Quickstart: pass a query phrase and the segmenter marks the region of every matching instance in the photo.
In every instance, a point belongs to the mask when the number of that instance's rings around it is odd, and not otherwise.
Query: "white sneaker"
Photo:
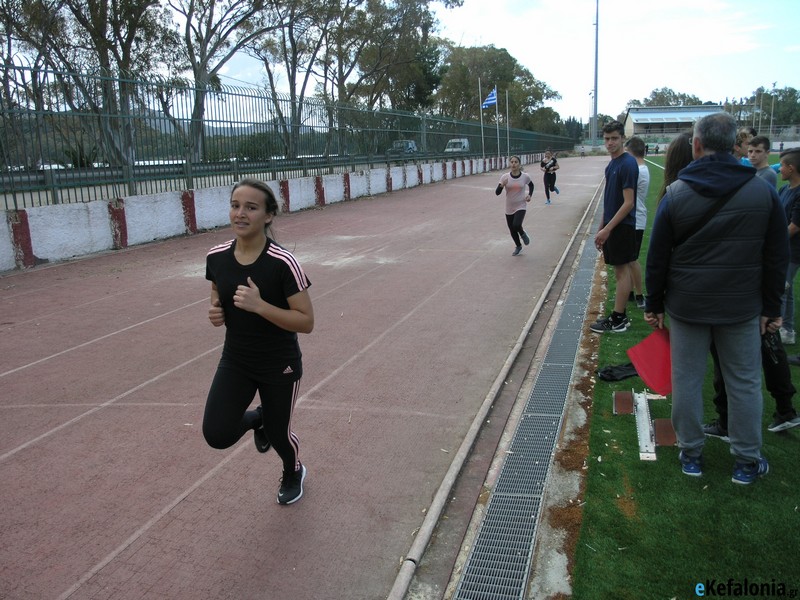
[[[786,330],[782,326],[780,329],[780,334],[781,340],[784,345],[794,345],[796,342],[796,336],[795,331]]]

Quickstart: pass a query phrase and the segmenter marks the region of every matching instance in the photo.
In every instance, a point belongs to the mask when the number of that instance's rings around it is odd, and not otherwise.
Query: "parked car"
[[[405,155],[417,153],[418,149],[415,141],[411,140],[395,140],[387,151],[387,154],[398,156],[399,155]]]
[[[444,153],[469,153],[469,140],[466,138],[454,138],[449,140],[448,141],[444,149]]]

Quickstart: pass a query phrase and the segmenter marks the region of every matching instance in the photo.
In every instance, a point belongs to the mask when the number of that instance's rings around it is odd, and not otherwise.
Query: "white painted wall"
[[[13,239],[11,223],[9,221],[10,214],[4,212],[2,224],[0,222],[0,271],[7,271],[16,268],[16,263],[14,253]]]
[[[369,178],[368,173],[364,171],[359,171],[357,172],[350,173],[350,195],[351,199],[357,198],[370,195]]]
[[[113,239],[107,201],[93,201],[86,203],[34,207],[26,210],[31,234],[31,242],[35,256],[51,261],[62,260],[108,250],[113,247]]]
[[[369,195],[373,196],[387,192],[387,179],[386,181],[387,171],[385,168],[371,169],[367,174],[369,183]]]
[[[405,168],[402,166],[394,166],[389,169],[389,174],[391,178],[392,184],[392,190],[394,191],[406,188],[405,179]]]
[[[405,187],[410,188],[417,187],[419,184],[418,165],[414,164],[409,164],[404,167],[405,173]]]
[[[291,211],[301,210],[314,207],[316,204],[315,178],[311,177],[305,177],[297,179],[292,179],[288,180],[289,196],[290,200],[289,207]]]
[[[211,229],[229,224],[229,210],[230,204],[231,186],[218,187],[203,189],[194,191],[195,213],[196,222],[198,230],[206,230]],[[275,186],[272,190],[276,190]]]
[[[325,192],[325,204],[331,204],[343,201],[345,200],[344,176],[340,174],[336,174],[332,175],[326,175],[322,177],[323,185]]]
[[[129,197],[124,199],[125,213],[127,224],[127,239],[130,246],[185,234],[187,234],[181,200],[181,192],[169,192],[154,195]],[[33,251],[36,255],[36,245]]]
[[[111,218],[106,200],[86,203],[64,204],[26,209],[33,253],[39,259],[55,261],[112,249],[114,243]],[[182,192],[170,192],[153,195],[123,198],[128,247],[188,233],[181,200]],[[387,173],[391,176],[393,191],[419,185],[417,164],[378,167],[370,170],[349,173],[351,199],[382,194],[387,191]],[[193,191],[197,230],[206,230],[227,225],[231,185]],[[482,161],[477,159],[467,164],[461,158],[453,161],[425,163],[421,165],[423,185],[453,178],[453,164],[456,164],[456,177],[484,172]],[[288,180],[290,210],[295,211],[316,206],[315,177]],[[4,212],[0,230],[0,272],[17,268],[11,222],[12,212]],[[345,199],[344,176],[340,174],[322,176],[326,204],[341,202]],[[268,181],[276,197],[280,198],[279,181]],[[488,163],[486,171],[494,165]]]

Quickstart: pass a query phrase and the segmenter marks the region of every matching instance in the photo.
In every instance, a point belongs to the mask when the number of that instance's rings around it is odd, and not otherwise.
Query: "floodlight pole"
[[[770,118],[769,137],[772,137],[773,121],[774,114],[775,92],[775,87],[777,82],[773,82],[772,89],[771,100],[772,102]]]
[[[592,151],[594,151],[594,147],[597,137],[597,126],[598,112],[597,108],[598,96],[598,60],[599,38],[599,0],[596,0],[596,5],[595,28],[596,32],[595,39],[595,54],[594,77],[593,111],[591,133],[592,139],[591,143],[592,147]]]

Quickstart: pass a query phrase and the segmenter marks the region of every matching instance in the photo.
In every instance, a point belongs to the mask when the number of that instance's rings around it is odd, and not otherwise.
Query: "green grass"
[[[573,599],[675,599],[696,598],[695,585],[711,580],[727,584],[728,579],[786,586],[786,597],[800,597],[800,570],[797,557],[800,543],[800,428],[777,434],[765,431],[776,404],[764,389],[764,454],[770,461],[770,474],[751,486],[739,486],[730,482],[733,461],[728,444],[713,438],[706,443],[704,476],[690,479],[679,471],[677,447],[658,447],[656,461],[640,461],[634,416],[612,414],[613,391],[644,391],[644,384],[638,377],[617,382],[597,381],[594,391],[582,525],[574,556]],[[625,351],[651,333],[637,308],[630,308],[633,324],[627,333],[603,336],[597,360],[600,366],[630,362]],[[644,262],[658,191],[663,180],[663,170],[649,163],[651,179],[648,201],[648,225],[640,259]],[[671,399],[650,401],[652,418],[670,417]],[[706,421],[714,417],[710,363],[705,387]],[[800,368],[792,367],[794,385],[800,390]],[[609,270],[609,299],[614,295],[614,278]],[[772,597],[761,594],[738,596],[754,598]],[[790,354],[798,353],[798,347],[786,348]],[[651,162],[662,164],[663,157],[655,157]],[[795,408],[800,402],[795,395]]]

